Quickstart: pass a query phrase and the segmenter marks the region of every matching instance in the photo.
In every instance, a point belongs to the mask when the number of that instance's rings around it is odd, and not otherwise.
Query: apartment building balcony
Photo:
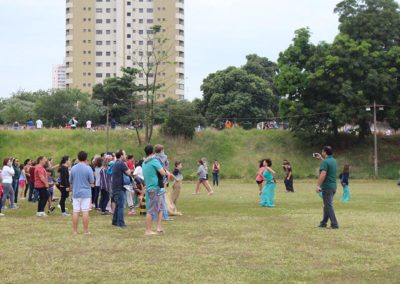
[[[176,24],[176,29],[179,30],[184,30],[185,29],[184,25],[180,24]]]
[[[185,39],[186,38],[182,35],[176,35],[175,38],[177,41],[184,41]]]
[[[176,4],[176,8],[184,9],[184,3],[180,1],[179,0]]]
[[[176,67],[175,72],[178,73],[184,74],[185,73],[185,69],[181,67]]]
[[[177,45],[176,47],[176,51],[179,52],[185,52],[185,50],[184,46]]]
[[[66,40],[68,40],[72,41],[73,39],[73,34],[72,33],[67,35],[66,36]]]
[[[67,0],[66,3],[66,8],[73,8],[73,2],[71,0]]]

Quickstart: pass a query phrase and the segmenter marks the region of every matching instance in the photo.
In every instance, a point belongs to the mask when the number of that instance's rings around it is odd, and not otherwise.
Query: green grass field
[[[185,215],[165,224],[165,236],[144,237],[144,219],[139,216],[126,217],[127,229],[118,229],[111,226],[111,218],[98,216],[96,212],[91,212],[90,227],[92,235],[88,236],[81,235],[73,236],[71,232],[71,220],[62,218],[59,211],[46,218],[36,218],[34,205],[21,201],[19,210],[5,211],[6,217],[0,218],[1,233],[0,246],[0,267],[1,283],[279,283],[398,283],[400,278],[399,212],[400,198],[400,188],[392,181],[351,181],[352,201],[346,205],[340,202],[340,188],[335,199],[335,207],[341,230],[321,229],[316,228],[322,215],[322,202],[314,191],[315,180],[295,182],[296,194],[284,193],[282,182],[278,184],[276,196],[276,209],[259,208],[256,184],[242,184],[232,181],[223,181],[213,197],[208,197],[203,189],[201,196],[192,196],[194,185],[187,182],[184,186],[178,207]]]
[[[298,178],[313,178],[317,176],[319,162],[312,158],[312,152],[320,152],[321,145],[311,147],[309,142],[296,139],[290,132],[278,130],[263,131],[253,130],[232,129],[227,131],[208,130],[201,133],[197,133],[192,142],[177,138],[166,138],[159,135],[156,130],[152,143],[163,143],[171,163],[177,160],[182,160],[184,167],[183,171],[186,179],[196,179],[197,161],[204,156],[211,163],[216,159],[220,161],[222,178],[236,179],[252,182],[257,174],[258,161],[264,158],[271,158],[280,178],[282,175],[281,164],[283,159],[287,159],[292,163],[294,176]],[[105,132],[90,132],[83,130],[41,130],[39,131],[0,131],[0,159],[9,156],[17,157],[22,161],[28,158],[32,159],[42,155],[54,158],[57,163],[64,154],[75,158],[79,150],[85,150],[89,152],[89,156],[105,152]],[[353,178],[364,179],[373,177],[374,168],[373,159],[373,143],[371,138],[362,144],[357,144],[351,137],[344,137],[338,141],[333,141],[335,154],[341,169],[346,162],[351,164],[351,174]],[[380,137],[379,142],[380,178],[389,179],[399,179],[400,157],[399,153],[400,139],[399,135],[390,137]],[[122,148],[139,159],[144,155],[143,150],[144,146],[138,147],[135,132],[127,130],[111,131],[110,147],[112,151]]]

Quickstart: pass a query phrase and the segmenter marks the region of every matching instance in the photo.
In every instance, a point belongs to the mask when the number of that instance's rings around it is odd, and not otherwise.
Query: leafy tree
[[[230,67],[226,69],[209,75],[203,82],[201,88],[203,92],[203,99],[201,106],[197,103],[197,108],[200,107],[208,122],[214,125],[218,125],[227,118],[236,120],[241,125],[245,128],[249,128],[256,125],[258,119],[262,120],[267,118],[277,111],[278,105],[278,98],[273,95],[273,92],[266,81],[256,75],[248,73],[244,68]]]
[[[34,117],[34,111],[33,113],[34,104],[31,102],[25,101],[14,97],[3,101],[2,107],[0,111],[1,120],[5,123],[12,123],[17,121],[21,124],[25,124],[27,120]]]
[[[173,104],[169,105],[169,114],[165,122],[161,128],[161,134],[175,137],[180,136],[188,139],[192,139],[195,133],[195,128],[199,125],[204,125],[204,120],[199,114],[195,114],[194,105],[189,102],[184,101],[180,102],[177,102]]]
[[[323,42],[316,45],[310,43],[310,33],[308,29],[302,29],[298,30],[292,44],[285,51],[281,53],[278,61],[279,71],[275,79],[275,84],[283,96],[280,106],[281,115],[289,118],[293,131],[299,135],[314,138],[329,134],[338,134],[338,128],[348,123],[359,126],[359,138],[363,139],[370,131],[371,114],[365,111],[365,106],[372,104],[375,100],[378,104],[391,105],[395,107],[389,107],[380,115],[379,120],[387,119],[395,129],[399,127],[399,76],[399,49],[398,44],[400,15],[397,3],[390,0],[368,0],[362,1],[348,0],[340,2],[335,11],[340,15],[340,32],[331,45]],[[391,29],[397,32],[388,32],[388,24]]]
[[[110,113],[113,106],[124,105],[130,105],[134,104],[137,99],[135,93],[141,89],[135,84],[136,76],[138,70],[131,68],[122,68],[123,73],[122,77],[117,77],[106,79],[102,84],[96,84],[93,88],[93,98],[101,101],[106,108],[106,117],[107,139],[107,143],[106,147],[109,151],[109,131]],[[141,139],[139,134],[137,131],[137,136],[139,144],[141,144]]]
[[[78,107],[81,101],[84,101],[88,99],[89,94],[81,92],[80,90],[72,89],[66,90],[54,90],[40,96],[36,102],[34,106],[34,110],[36,114],[36,117],[42,119],[45,124],[53,127],[64,126],[68,121],[71,117],[76,116],[77,117],[79,113]]]
[[[263,79],[268,82],[268,86],[273,92],[276,97],[280,94],[274,84],[274,78],[278,71],[278,67],[276,63],[271,61],[265,57],[261,57],[255,54],[251,54],[246,56],[247,62],[242,68],[248,72],[249,74],[253,74]]]

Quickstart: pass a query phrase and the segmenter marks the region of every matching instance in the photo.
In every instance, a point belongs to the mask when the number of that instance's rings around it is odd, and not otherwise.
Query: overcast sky
[[[237,66],[244,65],[246,54],[255,53],[275,61],[280,52],[287,48],[293,37],[295,29],[309,26],[313,34],[312,42],[326,41],[331,42],[337,33],[338,17],[332,12],[338,0],[185,0],[186,48],[186,98],[191,99],[201,96],[200,86],[204,78],[209,74],[233,65]],[[5,97],[20,89],[29,90],[46,89],[51,88],[51,75],[52,65],[62,63],[64,55],[64,39],[65,0],[0,0],[0,96]]]

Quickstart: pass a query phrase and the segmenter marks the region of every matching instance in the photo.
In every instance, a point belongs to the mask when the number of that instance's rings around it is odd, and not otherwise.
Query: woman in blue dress
[[[270,159],[266,159],[266,164],[267,164],[263,173],[263,175],[265,179],[265,184],[262,191],[261,196],[261,200],[260,205],[263,207],[267,207],[272,208],[275,206],[274,203],[275,190],[276,186],[275,175],[276,174],[274,170],[272,170],[271,165],[272,167],[272,162]]]

